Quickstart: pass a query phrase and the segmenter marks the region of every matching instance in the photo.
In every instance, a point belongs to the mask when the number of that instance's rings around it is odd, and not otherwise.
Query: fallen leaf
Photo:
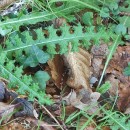
[[[51,60],[48,61],[48,65],[49,65],[52,78],[53,79],[56,86],[61,89],[61,87],[65,85],[67,79],[67,75],[66,70],[67,72],[67,67],[65,67],[64,62],[61,56],[59,55],[55,55],[55,57]]]
[[[19,107],[20,110],[15,113],[15,117],[29,116],[37,118],[37,113],[34,108],[31,102],[30,102],[26,99],[19,97],[18,96],[15,92],[10,92],[10,97],[11,95],[13,102],[12,100],[12,104],[16,104],[14,105],[17,106],[17,110]]]
[[[4,121],[2,122],[7,123],[10,119],[14,113],[14,105],[10,105],[2,102],[0,102],[0,117],[1,121]]]
[[[71,74],[70,74],[66,83],[67,83],[67,85],[75,89],[77,89],[84,88],[89,90],[90,91],[91,91],[90,86],[89,79],[90,81],[91,71],[91,67],[90,69],[91,61],[91,55],[86,51],[80,48],[79,47],[79,52],[69,52],[68,54],[64,55],[65,66],[66,65],[71,70]]]
[[[106,75],[107,74],[109,75],[108,79],[111,83],[113,87],[112,88],[110,91],[111,94],[114,95],[116,94],[118,88],[118,97],[119,95],[117,103],[118,109],[122,112],[128,113],[129,109],[130,99],[130,80],[128,76],[123,75],[123,72],[125,68],[126,68],[128,63],[130,60],[130,46],[128,45],[126,46],[118,46],[117,50],[113,57],[109,63],[108,67],[106,71]]]
[[[16,0],[1,0],[0,3],[0,9],[4,8],[4,7],[8,6]]]
[[[91,49],[91,53],[95,56],[93,57],[105,57],[109,52],[107,44],[101,44],[99,45],[93,45]]]
[[[108,47],[106,44],[99,44],[101,45],[96,46],[98,45],[93,45],[91,49],[91,52],[93,56],[92,61],[92,68],[93,76],[97,78],[101,77],[100,76],[100,74],[103,68],[103,60],[106,56],[108,53],[109,52]]]
[[[87,112],[87,113],[91,115],[99,109],[99,107],[97,101],[99,99],[100,95],[100,93],[94,92],[90,93],[89,91],[85,90],[78,92],[78,95],[73,89],[67,96],[62,99],[65,100],[67,104],[67,105],[71,105],[81,110],[83,110]],[[83,93],[84,92],[86,93]]]
[[[97,78],[100,76],[101,71],[103,67],[102,65],[103,59],[101,58],[96,58],[98,57],[92,59],[92,66],[93,76]]]
[[[117,49],[116,53],[114,53],[114,55],[110,62],[109,63],[107,70],[107,73],[111,73],[114,69],[115,70],[121,73],[122,75],[123,73],[123,71],[126,66],[127,68],[127,65],[130,60],[130,46],[121,46],[120,48],[120,45]]]
[[[122,112],[128,113],[128,112],[130,105],[130,87],[126,87],[124,86],[126,85],[122,84],[123,87],[119,89],[119,98],[117,103],[118,109]]]
[[[35,118],[26,118],[26,120],[32,124],[34,124],[32,125],[36,128],[40,126],[41,127],[45,130],[57,130],[52,126],[54,125],[51,125],[43,121],[34,119]]]

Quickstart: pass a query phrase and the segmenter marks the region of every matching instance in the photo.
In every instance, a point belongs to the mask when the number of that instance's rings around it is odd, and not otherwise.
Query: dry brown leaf
[[[106,71],[107,72],[105,73],[110,75],[108,80],[111,82],[112,86],[113,86],[111,90],[110,90],[112,94],[116,93],[116,89],[118,88],[118,96],[119,96],[117,104],[119,110],[126,113],[129,113],[130,99],[130,80],[128,76],[124,76],[123,73],[124,68],[125,68],[130,60],[130,46],[128,45],[126,46],[120,46],[118,47],[116,52],[113,57],[109,63],[108,67]]]
[[[91,91],[90,86],[89,79],[90,81],[91,71],[90,67],[91,63],[91,55],[86,51],[80,48],[79,47],[79,52],[74,52],[76,53],[70,52],[68,54],[64,55],[64,60],[66,64],[66,66],[68,66],[71,71],[71,73],[66,83],[67,83],[67,85],[75,89],[77,89],[84,88],[89,90],[90,91]]]
[[[121,46],[120,48],[120,45],[117,49],[117,50],[109,64],[108,69],[107,67],[107,72],[110,73],[114,71],[112,70],[115,70],[121,73],[121,75],[124,69],[127,65],[130,60],[130,46]]]
[[[97,78],[100,77],[100,73],[102,72],[103,66],[103,59],[105,58],[109,51],[108,50],[108,46],[106,44],[102,44],[98,46],[97,45],[93,45],[92,49],[91,47],[91,52],[93,56],[92,61],[93,75],[93,76]]]
[[[43,121],[34,119],[35,118],[26,118],[26,122],[27,121],[31,124],[37,129],[38,126],[42,127],[44,130],[57,130],[52,126],[54,125],[51,125]]]
[[[93,47],[91,49],[91,53],[92,53],[94,57],[105,57],[109,52],[107,44],[101,44],[99,46],[95,45],[93,45]]]
[[[123,87],[119,89],[119,99],[117,105],[118,105],[118,109],[123,112],[128,113],[128,112],[130,105],[130,87],[126,87],[124,86],[126,85],[122,84]]]
[[[12,115],[14,111],[14,105],[10,105],[2,102],[0,102],[0,119],[3,119],[4,124],[5,123],[9,121],[12,116]]]
[[[93,58],[92,61],[93,72],[93,76],[98,78],[100,74],[102,67],[103,69],[102,65],[103,59],[101,58],[95,57],[97,58]]]
[[[64,62],[61,56],[59,55],[55,55],[55,57],[51,60],[48,61],[48,64],[50,68],[51,72],[52,79],[54,80],[55,84],[58,88],[61,88],[65,83],[67,79],[66,72],[65,74],[66,68],[64,65]]]
[[[67,104],[67,105],[71,105],[81,110],[83,110],[87,112],[87,113],[91,115],[96,111],[99,109],[97,101],[99,99],[100,95],[100,93],[94,92],[90,93],[89,91],[85,90],[83,90],[87,92],[83,94],[83,93],[82,91],[78,92],[78,95],[73,89],[67,96],[62,99],[65,100]]]
[[[0,9],[6,7],[4,6],[8,6],[12,3],[16,1],[17,0],[0,0]]]

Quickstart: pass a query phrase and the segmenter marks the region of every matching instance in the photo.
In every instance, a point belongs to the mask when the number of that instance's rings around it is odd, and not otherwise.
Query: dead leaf
[[[84,88],[89,90],[90,91],[91,91],[90,86],[89,80],[91,75],[91,67],[90,69],[91,61],[91,55],[86,51],[80,48],[79,47],[79,52],[69,52],[68,54],[64,55],[64,59],[66,66],[69,66],[67,67],[71,70],[71,74],[70,74],[68,79],[66,83],[67,83],[67,85],[75,89],[77,89]]]
[[[8,122],[14,113],[14,105],[10,105],[5,103],[0,102],[0,120],[1,118],[3,122],[6,123]]]
[[[27,118],[25,119],[29,122],[36,128],[39,126],[43,128],[45,130],[57,130],[52,126],[54,125],[51,125],[43,121],[34,119],[35,118]]]
[[[109,52],[107,44],[99,44],[101,45],[96,46],[98,45],[93,45],[92,49],[91,47],[91,52],[94,56],[95,57],[105,57]]]
[[[64,62],[61,56],[59,55],[55,55],[55,57],[51,60],[48,61],[48,64],[50,68],[52,79],[54,80],[55,84],[58,88],[61,88],[64,84],[65,86],[66,79],[67,81],[66,71],[66,67],[64,66]]]
[[[113,87],[112,88],[111,90],[110,88],[110,93],[115,95],[115,94],[118,88],[118,96],[119,96],[117,104],[119,110],[122,112],[128,113],[129,109],[130,99],[130,80],[128,76],[124,76],[123,73],[124,68],[125,68],[130,60],[130,46],[128,45],[126,46],[118,46],[117,50],[113,57],[109,63],[108,67],[106,71],[107,72],[105,73],[110,75],[108,79],[111,83]]]
[[[122,74],[124,73],[122,73],[124,69],[127,65],[130,60],[130,46],[121,46],[120,48],[120,45],[117,49],[116,53],[114,53],[114,55],[110,62],[109,61],[109,65],[107,69],[107,72],[110,73],[114,70],[115,70],[121,73]]]
[[[130,105],[130,87],[125,87],[124,83],[122,86],[123,86],[123,87],[119,89],[119,97],[117,105],[119,110],[122,112],[126,112],[127,113],[129,109]]]
[[[9,5],[15,1],[16,0],[1,0],[0,3],[0,9],[5,7]]]
[[[12,102],[13,105],[14,103],[17,108],[17,109],[21,109],[15,113],[15,117],[29,116],[37,118],[37,115],[35,110],[31,102],[30,102],[26,99],[25,99],[22,97],[18,97],[18,95],[14,92],[10,92],[10,96],[11,96],[13,101]]]
[[[87,112],[87,113],[91,115],[99,109],[99,107],[97,101],[99,99],[100,95],[100,93],[95,92],[89,93],[89,91],[85,90],[83,90],[87,92],[84,94],[81,92],[80,92],[77,94],[73,89],[67,96],[62,99],[65,100],[67,104],[67,105],[71,105],[81,110],[83,110]],[[83,98],[85,102],[81,102],[83,101]]]
[[[99,46],[95,45],[92,46],[91,51],[91,52],[93,56],[92,60],[92,64],[93,76],[97,78],[101,77],[100,76],[101,71],[102,73],[103,65],[103,60],[106,56],[108,53],[109,52],[108,47],[106,44],[100,44]]]
[[[98,57],[92,59],[92,64],[93,76],[97,78],[100,76],[101,71],[103,67],[102,65],[103,59],[101,58],[96,58]]]

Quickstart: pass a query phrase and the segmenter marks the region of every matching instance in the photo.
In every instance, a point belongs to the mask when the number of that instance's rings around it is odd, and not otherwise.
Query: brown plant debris
[[[97,102],[98,98],[99,100],[100,94],[101,93],[95,92],[90,93],[90,92],[84,89],[80,90],[77,94],[73,89],[65,98],[64,96],[63,100],[66,101],[67,105],[71,105],[78,109],[86,111],[87,113],[91,115],[97,111],[98,110],[99,110],[98,104]],[[100,112],[96,113],[99,114],[99,113]]]
[[[71,72],[68,79],[66,83],[67,83],[67,85],[75,89],[79,89],[83,87],[83,88],[88,89],[91,91],[89,82],[91,74],[91,67],[90,69],[91,61],[91,55],[86,51],[80,48],[79,47],[79,52],[69,52],[68,54],[64,55],[64,60],[66,64],[71,71]]]
[[[0,0],[0,9],[5,7],[6,6],[7,6],[16,1],[18,0]]]

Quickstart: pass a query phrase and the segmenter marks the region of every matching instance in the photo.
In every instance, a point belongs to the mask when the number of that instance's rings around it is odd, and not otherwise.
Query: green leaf
[[[108,82],[104,82],[106,83],[104,84],[100,87],[97,88],[97,92],[101,93],[102,94],[103,94],[109,90],[111,86],[110,82],[106,81]]]
[[[128,67],[125,68],[123,72],[124,75],[129,76],[130,76],[130,62],[128,62]]]
[[[82,19],[83,23],[87,25],[93,25],[93,13],[91,12],[87,12],[83,14]]]
[[[125,35],[127,30],[126,27],[122,24],[118,24],[115,29],[115,33],[118,34],[120,34]]]
[[[124,17],[119,17],[118,19],[121,25],[122,24],[124,23],[125,20],[125,25],[126,27],[130,27],[130,17],[126,16],[122,16]],[[127,22],[126,20],[127,18]]]
[[[109,6],[110,10],[112,10],[113,11],[118,9],[118,5],[117,2],[111,2]]]
[[[47,72],[43,71],[39,71],[37,72],[36,72],[34,76],[34,80],[39,84],[40,88],[44,90],[46,86],[46,82],[50,79],[50,77]]]
[[[0,33],[3,37],[4,36],[9,32],[12,30],[10,29],[2,29],[0,26]]]
[[[107,7],[103,7],[100,13],[100,16],[104,18],[110,17],[109,16],[109,9]]]
[[[15,88],[16,91],[21,94],[28,94],[28,99],[32,101],[34,101],[35,98],[37,98],[37,100],[38,100],[40,104],[45,104],[43,103],[49,104],[53,102],[49,99],[47,97],[44,91],[41,91],[40,87],[39,87],[37,82],[34,82],[34,81],[31,76],[32,75],[27,75],[23,74],[23,70],[21,65],[21,67],[16,67],[14,61],[10,60],[6,57],[6,53],[0,53],[0,58],[3,60],[0,60],[0,77],[2,77],[8,79],[10,81],[8,85],[11,88]],[[43,76],[45,76],[45,80],[43,81],[45,81],[49,78],[45,75]]]
[[[29,55],[25,60],[23,63],[24,66],[28,66],[33,67],[37,66],[39,63],[46,63],[50,57],[51,56],[47,53],[46,53],[40,49],[39,48],[38,46],[33,46],[30,48]]]

